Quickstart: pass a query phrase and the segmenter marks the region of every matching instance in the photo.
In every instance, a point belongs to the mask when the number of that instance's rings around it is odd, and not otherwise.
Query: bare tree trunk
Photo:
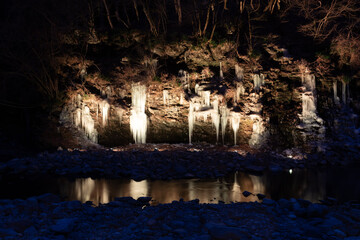
[[[103,0],[104,5],[106,10],[107,16],[108,21],[111,28],[112,29],[113,29],[113,25],[111,20],[109,10],[107,5],[106,0]]]
[[[181,3],[180,1],[182,0],[174,0],[175,9],[177,13],[178,17],[178,23],[181,24],[182,22],[182,14],[181,7]]]

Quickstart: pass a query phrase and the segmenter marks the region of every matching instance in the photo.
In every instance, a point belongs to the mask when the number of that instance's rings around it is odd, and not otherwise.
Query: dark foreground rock
[[[360,233],[360,211],[359,206],[348,204],[329,206],[318,204],[313,204],[307,201],[294,199],[275,201],[268,200],[263,203],[199,204],[196,200],[188,202],[175,201],[170,204],[162,204],[155,206],[149,206],[149,198],[142,198],[138,200],[127,198],[122,198],[104,205],[95,206],[90,202],[83,204],[77,201],[65,202],[52,201],[57,198],[48,196],[34,197],[24,200],[0,200],[0,239],[159,239],[163,240],[178,239],[292,239],[345,239],[352,240],[359,239]],[[45,199],[50,199],[46,203]]]
[[[312,168],[327,167],[323,165],[324,158],[314,155],[305,156],[297,159],[286,157],[272,153],[249,153],[239,148],[227,148],[211,147],[205,148],[201,146],[182,145],[179,147],[175,147],[160,149],[161,145],[154,145],[148,144],[141,148],[125,149],[105,149],[93,151],[67,150],[63,150],[52,153],[41,153],[37,157],[17,158],[0,165],[0,175],[27,176],[37,176],[43,174],[62,176],[89,177],[98,177],[119,178],[124,177],[131,178],[135,180],[152,179],[204,178],[217,178],[238,170],[253,173],[263,172],[264,170],[281,171],[285,169],[302,168]],[[334,165],[347,165],[350,163],[347,159],[333,158],[326,158],[326,161]]]

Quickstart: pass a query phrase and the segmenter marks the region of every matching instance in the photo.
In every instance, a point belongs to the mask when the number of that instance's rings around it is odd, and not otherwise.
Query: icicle
[[[134,140],[136,144],[141,143],[146,143],[147,120],[147,117],[145,113],[146,95],[146,87],[142,85],[137,84],[133,84],[132,87],[132,107],[130,119],[130,129],[133,135]]]
[[[192,101],[190,101],[189,112],[188,118],[189,128],[189,144],[193,143],[192,142],[192,137],[194,126],[195,119],[194,112],[194,105]]]
[[[342,101],[345,105],[347,102],[346,93],[346,89],[347,85],[345,81],[342,81]]]
[[[226,106],[221,106],[220,108],[221,118],[221,122],[222,138],[223,143],[224,145],[224,141],[225,135],[226,127],[228,120],[228,116],[230,111],[229,110]]]
[[[333,84],[333,88],[334,98],[334,102],[337,106],[339,103],[339,97],[337,95],[337,81],[334,81]]]
[[[181,93],[180,98],[180,105],[183,105],[184,101],[184,95],[185,94]]]
[[[102,115],[102,125],[105,126],[107,125],[109,114],[110,105],[109,104],[107,101],[108,100],[103,100],[100,104]]]
[[[220,63],[220,75],[219,73],[221,79],[222,78],[223,78],[222,63],[221,61]]]
[[[74,115],[75,115],[74,118],[74,123],[76,127],[81,127],[81,116],[82,112],[80,108],[77,108]]]
[[[238,81],[242,81],[244,77],[243,71],[243,67],[242,69],[239,65],[236,64],[235,66],[235,70],[236,80]]]
[[[254,74],[253,77],[254,84],[254,88],[255,92],[259,92],[260,90],[260,86],[262,85],[263,81],[259,74]]]
[[[216,141],[218,144],[219,140],[219,135],[220,121],[219,106],[219,102],[217,96],[216,96],[214,101],[213,102],[213,109],[211,113],[212,122],[215,127],[216,131]]]
[[[199,84],[196,84],[195,87],[195,93],[198,94],[199,90],[199,86],[200,88]]]
[[[210,105],[210,91],[208,91],[198,90],[199,94],[202,99],[202,103],[206,106],[204,107],[209,107]]]
[[[83,127],[86,136],[93,142],[97,143],[98,139],[98,134],[96,129],[95,128],[95,123],[91,116],[89,107],[85,106],[84,105],[82,112],[82,116],[81,120],[82,124],[82,129]]]
[[[168,103],[169,98],[168,91],[169,90],[163,90],[163,101],[164,105],[167,105]]]
[[[231,120],[231,124],[234,134],[234,145],[236,145],[237,134],[238,128],[239,130],[240,118],[240,114],[236,113],[232,113]]]

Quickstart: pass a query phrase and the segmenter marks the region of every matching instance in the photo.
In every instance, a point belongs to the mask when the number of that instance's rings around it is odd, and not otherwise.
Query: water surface
[[[239,202],[258,201],[258,198],[254,195],[245,198],[241,192],[248,191],[255,194],[259,193],[266,195],[267,198],[275,199],[286,198],[299,198],[308,200],[314,202],[330,197],[336,198],[340,201],[360,200],[360,178],[358,175],[359,169],[350,169],[336,168],[338,169],[318,170],[293,170],[290,172],[266,172],[260,176],[239,172],[217,179],[190,179],[168,180],[144,180],[139,182],[129,179],[103,179],[81,178],[76,179],[58,178],[15,180],[9,181],[4,179],[0,182],[0,186],[3,190],[0,195],[1,198],[24,198],[49,192],[60,195],[67,200],[93,201],[95,204],[106,203],[113,200],[117,197],[133,197],[134,199],[145,196],[151,196],[153,200],[153,204],[162,203],[168,203],[181,198],[186,201],[195,199],[199,199],[201,203],[217,203],[218,201],[231,202]]]

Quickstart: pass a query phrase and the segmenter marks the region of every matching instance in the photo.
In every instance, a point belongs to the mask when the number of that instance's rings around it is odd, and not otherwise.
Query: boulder
[[[51,226],[51,230],[57,233],[61,233],[62,234],[71,232],[75,226],[76,220],[72,218],[64,218],[56,221],[55,225]]]

